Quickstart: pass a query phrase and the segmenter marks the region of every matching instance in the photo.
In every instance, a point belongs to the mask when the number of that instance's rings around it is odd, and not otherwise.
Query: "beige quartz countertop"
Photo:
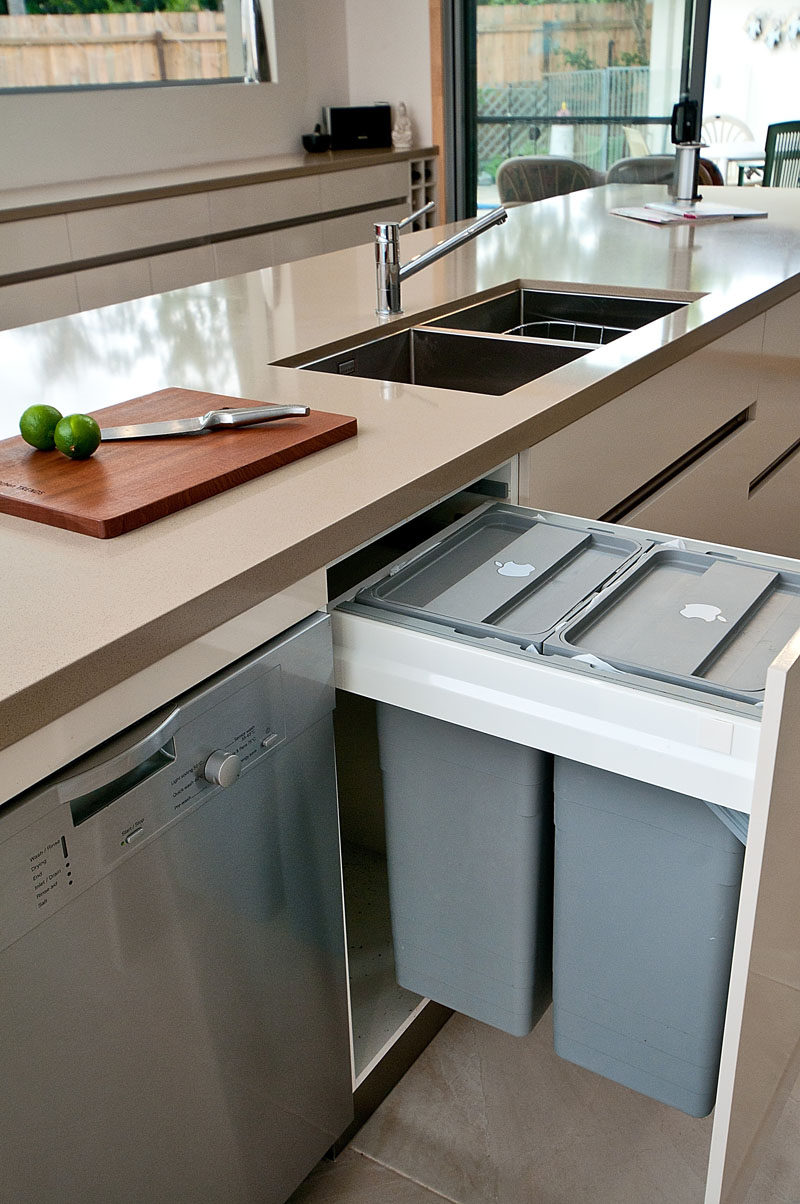
[[[289,178],[334,172],[426,157],[439,152],[435,147],[416,147],[406,151],[380,148],[307,154],[303,151],[267,156],[257,160],[236,161],[153,172],[147,178],[140,175],[102,178],[89,181],[76,180],[63,184],[7,190],[0,194],[0,223],[57,213],[253,184]]]
[[[2,333],[0,337],[0,437],[15,433],[18,416],[28,404],[46,400],[66,413],[95,409],[168,386],[205,389],[238,397],[294,403],[356,416],[359,436],[117,539],[103,541],[1,515],[0,747],[5,747],[352,549],[800,289],[800,191],[716,189],[712,199],[769,207],[770,219],[660,228],[608,215],[610,206],[663,197],[665,189],[610,186],[513,209],[508,220],[405,282],[403,326],[461,299],[517,281],[693,299],[693,304],[500,398],[303,372],[269,363],[392,325],[375,318],[374,256],[370,245]],[[449,231],[425,231],[402,237],[405,257],[431,245]]]

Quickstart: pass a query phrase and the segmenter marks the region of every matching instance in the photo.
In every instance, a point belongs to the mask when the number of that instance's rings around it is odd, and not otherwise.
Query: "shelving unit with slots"
[[[437,176],[437,160],[434,156],[411,160],[409,165],[411,190],[410,195],[411,211],[415,212],[431,201],[435,201],[435,208],[416,220],[412,225],[413,231],[433,227],[440,223],[438,199]]]

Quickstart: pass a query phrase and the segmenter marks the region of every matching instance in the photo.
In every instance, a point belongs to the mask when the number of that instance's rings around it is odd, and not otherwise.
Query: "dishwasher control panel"
[[[286,743],[287,727],[283,685],[284,668],[279,649],[265,654],[209,686],[192,691],[152,720],[137,725],[0,812],[0,950],[6,947],[61,908],[184,816],[214,800],[214,805],[234,805],[237,790],[245,789],[248,770]],[[19,822],[28,815],[31,823]]]

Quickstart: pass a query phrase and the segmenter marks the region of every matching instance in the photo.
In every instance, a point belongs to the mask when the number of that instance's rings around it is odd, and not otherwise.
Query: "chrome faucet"
[[[380,315],[396,315],[402,313],[401,298],[401,282],[487,229],[506,220],[507,214],[505,208],[501,206],[487,213],[466,228],[415,257],[404,265],[400,265],[399,230],[434,208],[435,202],[431,202],[399,222],[375,222],[375,244],[377,295],[376,313]]]

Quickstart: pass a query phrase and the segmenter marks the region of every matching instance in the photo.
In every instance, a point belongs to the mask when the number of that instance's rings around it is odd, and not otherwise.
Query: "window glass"
[[[0,0],[0,89],[58,88],[81,86],[118,86],[241,79],[265,81],[276,78],[274,63],[274,34],[271,0]]]
[[[575,0],[571,3],[544,3],[540,0],[466,0],[474,23],[475,163],[468,164],[479,209],[497,204],[496,172],[500,164],[513,157],[534,158],[531,170],[538,170],[539,161],[554,156],[576,160],[588,168],[596,183],[618,159],[671,153],[670,120],[673,103],[679,100],[693,6],[691,0]]]

